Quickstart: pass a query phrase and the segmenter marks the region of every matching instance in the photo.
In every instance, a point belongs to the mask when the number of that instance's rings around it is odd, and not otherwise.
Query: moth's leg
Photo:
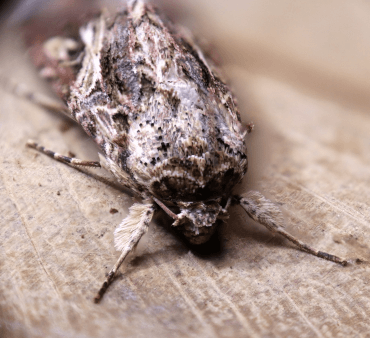
[[[98,161],[90,161],[82,160],[75,158],[64,156],[57,153],[53,151],[49,150],[42,146],[31,140],[28,140],[26,144],[28,146],[37,150],[44,154],[45,154],[61,162],[66,164],[73,165],[91,167],[96,167],[100,168],[101,166],[100,162]]]
[[[95,304],[99,302],[107,289],[112,282],[117,271],[120,266],[129,253],[135,248],[141,238],[147,231],[156,208],[153,204],[147,204],[135,203],[129,210],[129,214],[116,229],[114,234],[115,240],[115,246],[117,250],[122,251],[120,256],[114,266],[108,274],[106,279],[102,285],[94,299]]]
[[[281,212],[277,206],[258,192],[254,191],[251,191],[246,194],[234,197],[252,219],[263,225],[271,231],[279,234],[286,238],[302,250],[318,257],[340,264],[344,266],[347,265],[347,261],[341,258],[331,254],[317,250],[311,247],[290,234],[283,229],[284,220]]]
[[[249,122],[249,123],[245,125],[245,127],[247,131],[248,134],[252,132],[254,129],[254,124],[253,122]]]
[[[65,104],[55,99],[49,97],[40,93],[37,93],[27,88],[25,85],[17,83],[14,81],[4,76],[0,73],[0,84],[4,90],[13,94],[18,97],[25,99],[45,109],[63,113],[65,115],[73,120],[74,120],[68,109]]]
[[[162,202],[155,197],[153,197],[153,199],[158,205],[159,206],[160,206],[162,210],[166,212],[172,219],[177,220],[178,220],[178,216],[174,213]]]

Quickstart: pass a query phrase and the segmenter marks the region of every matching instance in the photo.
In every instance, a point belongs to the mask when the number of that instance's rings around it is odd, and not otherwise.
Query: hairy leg
[[[268,228],[272,232],[278,233],[296,245],[299,249],[321,258],[343,265],[343,266],[347,265],[347,261],[334,255],[314,249],[287,232],[283,227],[284,222],[282,214],[277,206],[257,191],[249,191],[249,192],[240,196],[236,196],[234,197],[252,219]]]
[[[129,214],[116,229],[114,234],[115,240],[115,246],[117,250],[121,251],[121,255],[109,273],[94,299],[95,303],[99,302],[107,289],[112,282],[118,269],[128,255],[136,246],[141,238],[147,231],[151,220],[155,211],[155,206],[151,203],[144,204],[136,203],[129,209]]]
[[[135,203],[129,210],[129,214],[116,229],[114,234],[115,240],[115,246],[118,251],[121,251],[121,254],[117,261],[105,280],[94,299],[95,302],[98,303],[113,280],[120,266],[128,255],[136,246],[141,238],[147,231],[156,207],[153,203],[148,202],[143,204],[139,203]],[[103,167],[105,162],[103,160],[103,165],[97,161],[86,161],[74,158],[64,156],[50,150],[46,149],[35,142],[31,140],[27,142],[28,146],[37,150],[63,163],[76,166],[95,167]]]

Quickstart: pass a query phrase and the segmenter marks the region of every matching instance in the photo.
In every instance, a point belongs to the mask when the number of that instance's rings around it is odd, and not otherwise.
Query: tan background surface
[[[32,138],[60,153],[74,152],[80,158],[97,159],[97,150],[78,127],[27,102],[0,91],[0,337],[7,337],[299,337],[370,337],[370,267],[366,264],[342,267],[299,251],[279,237],[274,238],[268,231],[254,223],[237,207],[231,211],[231,219],[219,230],[219,239],[199,253],[162,226],[165,220],[159,216],[138,250],[109,290],[101,304],[92,304],[92,297],[118,256],[113,247],[113,232],[133,201],[130,197],[88,176],[25,147],[26,139]],[[345,257],[359,257],[370,260],[370,12],[370,5],[365,1],[201,1],[185,1],[182,9],[171,7],[175,2],[167,0],[162,4],[196,31],[212,40],[225,61],[225,69],[239,99],[244,122],[255,121],[256,129],[248,138],[250,170],[240,191],[251,188],[259,190],[278,203],[285,212],[288,230],[301,239],[321,249]],[[48,92],[28,63],[18,36],[6,29],[0,39],[0,67],[8,75],[38,91]],[[119,212],[111,215],[111,207]]]

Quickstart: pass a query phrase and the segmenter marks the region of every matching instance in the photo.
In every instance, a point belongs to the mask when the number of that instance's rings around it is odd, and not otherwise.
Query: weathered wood
[[[243,210],[234,207],[230,220],[219,230],[219,245],[215,242],[199,254],[160,224],[167,220],[165,216],[156,219],[132,261],[120,269],[126,273],[115,281],[99,306],[93,303],[93,297],[104,277],[119,255],[113,248],[113,232],[133,202],[129,196],[86,175],[25,147],[27,139],[32,138],[62,154],[74,153],[79,159],[98,160],[96,147],[77,126],[60,116],[52,114],[1,91],[0,101],[0,337],[105,337],[109,336],[246,337],[272,336],[277,337],[365,337],[370,330],[369,318],[370,306],[369,266],[365,264],[342,267],[299,251],[280,237],[274,238],[267,230],[248,219]],[[294,86],[256,74],[252,75],[239,67],[229,66],[226,73],[233,79],[238,97],[250,103],[241,107],[244,122],[255,121],[256,128],[249,138],[250,170],[241,190],[249,188],[258,189],[280,204],[286,216],[287,229],[296,236],[319,249],[344,257],[370,259],[369,241],[370,237],[370,115],[365,111],[359,111],[301,92]],[[1,67],[6,73],[40,91],[46,90],[25,60],[17,35],[6,31],[1,38]],[[104,175],[104,170],[97,169],[91,172]],[[117,209],[119,213],[110,213],[111,208]]]

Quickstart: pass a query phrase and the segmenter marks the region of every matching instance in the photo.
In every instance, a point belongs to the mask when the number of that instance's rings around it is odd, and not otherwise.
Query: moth
[[[73,34],[50,37],[36,48],[33,59],[38,66],[41,74],[51,85],[66,104],[62,105],[18,89],[18,93],[45,107],[60,110],[79,124],[101,149],[100,161],[87,161],[64,156],[47,149],[31,140],[27,145],[60,161],[73,166],[102,167],[109,171],[119,184],[131,190],[143,202],[132,205],[128,215],[114,231],[115,248],[122,253],[95,297],[96,303],[101,299],[128,253],[132,251],[146,232],[155,212],[162,210],[173,219],[172,225],[192,243],[201,244],[207,241],[220,223],[227,219],[230,205],[240,205],[250,217],[270,230],[285,237],[303,251],[339,264],[346,265],[347,261],[338,257],[312,248],[284,230],[282,213],[276,205],[256,191],[251,191],[237,196],[232,192],[246,174],[248,166],[246,143],[247,134],[252,130],[252,124],[243,124],[233,95],[209,57],[197,45],[190,33],[170,22],[150,4],[140,0],[128,2],[126,9],[113,15],[105,11],[91,19]]]

